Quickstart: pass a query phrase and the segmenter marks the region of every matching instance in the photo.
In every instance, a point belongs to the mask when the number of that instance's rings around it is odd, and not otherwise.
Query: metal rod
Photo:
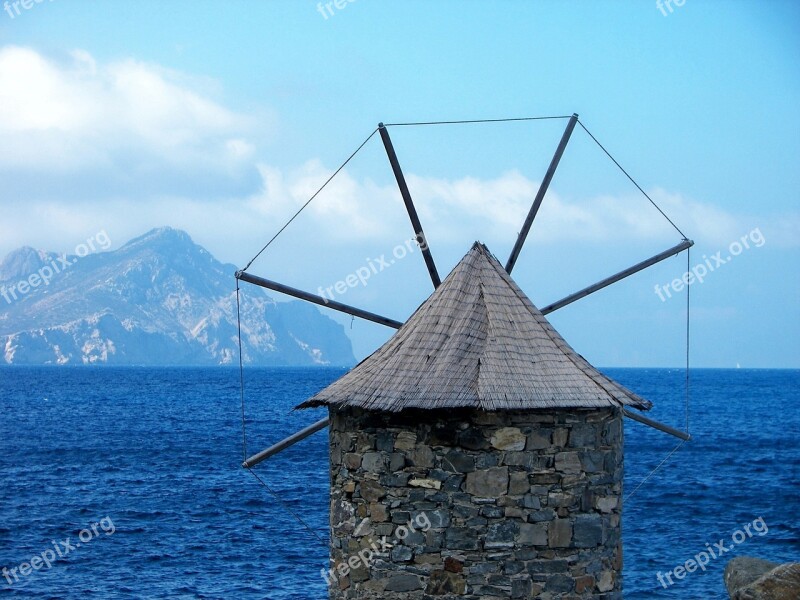
[[[240,271],[235,274],[237,279],[301,299],[357,317],[390,327],[397,329],[401,327],[403,323],[382,316],[371,312],[360,309],[288,286],[263,278],[255,276],[245,272]]]
[[[254,455],[247,459],[242,463],[242,467],[249,469],[277,453],[310,436],[314,433],[328,426],[329,422],[329,418],[325,418],[317,422],[284,439],[270,447]]]
[[[578,116],[575,112],[570,118],[554,155],[539,188],[533,203],[506,264],[505,269],[510,274],[517,260],[527,236],[556,170],[572,133],[578,120]]]
[[[674,428],[643,416],[627,409],[623,409],[623,414],[627,417],[663,432],[674,436],[685,441],[689,441],[692,437],[687,433],[683,432]]]
[[[395,151],[387,130],[383,123],[379,123],[378,128],[389,160],[415,233],[416,239],[420,246],[425,263],[435,289],[442,283],[440,278],[425,236],[409,190]]]
[[[574,302],[627,277],[681,252],[691,247],[694,243],[692,240],[685,240],[679,244],[644,261],[570,295],[541,309],[542,314],[547,314]]]

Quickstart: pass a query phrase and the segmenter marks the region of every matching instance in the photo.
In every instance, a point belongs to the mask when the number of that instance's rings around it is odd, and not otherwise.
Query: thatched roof
[[[398,411],[408,408],[432,409],[462,407],[480,408],[485,410],[611,407],[625,405],[648,410],[651,404],[600,373],[570,347],[515,283],[486,247],[477,242],[435,292],[427,299],[389,341],[341,378],[299,406],[305,408],[326,405],[349,406],[375,410]]]

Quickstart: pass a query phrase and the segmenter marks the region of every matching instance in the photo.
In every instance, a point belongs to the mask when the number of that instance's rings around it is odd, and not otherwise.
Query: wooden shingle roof
[[[338,380],[299,406],[305,408],[325,405],[350,406],[374,410],[399,411],[407,408],[434,409],[463,407],[499,410],[612,407],[622,405],[648,410],[652,404],[600,373],[571,348],[521,290],[485,246],[477,242],[439,287],[383,346]]]

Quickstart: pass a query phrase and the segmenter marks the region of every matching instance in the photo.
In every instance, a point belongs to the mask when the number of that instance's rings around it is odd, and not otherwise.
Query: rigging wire
[[[687,441],[681,440],[673,449],[655,468],[651,470],[649,474],[640,481],[638,485],[626,496],[625,495],[622,501],[623,505],[632,496],[669,460]]]
[[[691,286],[686,285],[686,326],[685,330],[686,336],[685,371],[685,433],[689,434],[690,396],[690,292]],[[624,497],[622,503],[628,500],[632,496],[678,451],[687,440],[682,440],[673,449],[660,463],[645,476],[633,490]],[[687,248],[687,268],[686,272],[689,273],[691,264],[690,259],[690,248]]]
[[[685,240],[689,239],[686,236],[647,193],[643,189],[628,173],[620,164],[586,127],[578,118],[578,122],[583,129],[599,147],[612,161],[661,214],[683,238]]]
[[[240,297],[239,281],[237,278],[236,293],[237,323],[239,354],[239,365],[241,408],[242,429],[243,461],[246,461],[248,457],[247,450],[246,422],[244,384],[243,354],[242,349]],[[292,516],[306,529],[316,537],[324,546],[329,545],[319,535],[316,531],[307,524],[296,512],[292,510],[291,506],[281,498],[279,494],[270,487],[253,469],[248,467],[247,471],[251,473],[260,484],[265,487],[268,491],[283,507]]]
[[[464,124],[487,123],[512,122],[564,119],[568,119],[572,117],[568,115],[566,116],[551,116],[529,117],[510,118],[488,119],[466,120],[439,121],[419,122],[386,123],[385,127],[394,126],[408,126],[431,125]]]
[[[321,186],[273,236],[247,264],[240,272],[246,271],[252,264],[281,234],[322,191],[345,166],[349,163],[377,132],[377,127],[370,134],[356,149],[333,173]],[[236,276],[236,306],[239,361],[240,394],[241,406],[243,462],[248,459],[247,447],[243,355],[240,296],[239,278]],[[283,500],[278,493],[274,490],[251,468],[246,468],[255,478],[283,507],[293,517],[322,544],[327,547],[328,543],[295,512],[288,503]]]
[[[372,132],[357,148],[333,173],[322,185],[300,208],[274,235],[265,245],[247,264],[240,272],[245,272],[252,264],[277,238],[300,214],[323,190],[336,176],[358,153],[369,141],[379,129],[375,128]]]
[[[691,286],[687,284],[686,289],[686,346],[685,385],[685,432],[689,434],[689,415],[690,393],[690,292]],[[687,268],[686,273],[690,273],[690,248],[687,248]]]
[[[240,388],[241,403],[242,435],[243,461],[246,461],[248,456],[247,451],[246,421],[245,412],[244,372],[243,367],[243,355],[242,346],[241,323],[240,296],[239,279],[237,277],[236,282],[236,305],[239,358],[239,366]]]
[[[252,468],[246,469],[252,474],[259,483],[266,488],[269,492],[283,507],[287,512],[291,515],[325,547],[328,548],[328,543],[292,509],[290,505],[281,498],[279,494],[268,485]]]

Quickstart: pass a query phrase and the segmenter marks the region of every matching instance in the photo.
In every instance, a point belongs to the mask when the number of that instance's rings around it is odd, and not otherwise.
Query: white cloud
[[[161,67],[131,60],[100,64],[86,50],[74,50],[63,63],[28,48],[7,45],[0,50],[0,145],[0,167],[71,172],[124,163],[135,170],[138,163],[150,162],[181,167],[190,165],[219,170],[234,168],[239,162],[249,160],[253,152],[252,143],[245,139],[245,133],[252,124],[247,117],[224,107],[210,98],[200,82]]]
[[[334,171],[316,158],[291,169],[279,168],[258,158],[256,119],[222,105],[215,83],[131,59],[105,63],[80,48],[59,60],[22,46],[0,47],[0,175],[4,176],[3,218],[0,222],[0,254],[28,242],[49,249],[63,248],[99,228],[114,232],[118,243],[151,227],[167,225],[184,228],[201,240],[213,240],[216,231],[230,261],[251,253],[289,218]],[[450,179],[405,174],[429,238],[437,244],[467,244],[475,239],[508,245],[519,230],[540,183],[512,170],[487,178],[466,177]],[[300,235],[319,244],[358,245],[366,242],[397,243],[410,229],[395,182],[385,171],[378,181],[348,168],[339,173],[286,235]],[[633,240],[673,244],[679,236],[636,190],[625,196],[564,197],[556,182],[546,197],[528,243],[590,242],[624,245]],[[692,239],[721,248],[759,226],[770,245],[796,247],[800,241],[800,214],[753,217],[733,214],[716,205],[662,189],[652,189],[651,196]]]
[[[395,187],[387,185],[381,186],[368,179],[358,180],[344,169],[334,178],[308,207],[305,212],[312,220],[316,234],[339,241],[373,239],[391,234],[393,222],[387,216],[387,209],[395,200],[394,195],[399,195]],[[312,160],[285,173],[275,167],[263,164],[258,167],[263,183],[261,192],[249,199],[248,205],[263,216],[285,221],[318,191],[333,172],[317,160]]]
[[[518,233],[540,184],[515,171],[510,171],[486,180],[469,177],[454,180],[407,175],[410,190],[429,237],[442,241],[461,239],[465,230],[475,228],[486,241],[507,241]],[[547,194],[537,217],[529,243],[585,242],[623,244],[633,241],[656,241],[666,244],[676,243],[681,237],[649,201],[637,192],[624,196],[599,195],[594,197],[568,200],[560,196],[555,185]],[[313,219],[314,236],[322,235],[333,240],[381,239],[398,232],[398,215],[403,214],[395,182],[379,185],[369,179],[358,179],[344,169],[306,210],[306,226]],[[745,216],[731,214],[716,206],[658,188],[651,191],[651,197],[687,236],[705,244],[724,246],[758,226],[775,231],[781,240],[800,239],[798,216],[753,220]],[[265,216],[284,221],[308,200],[332,173],[318,161],[310,161],[301,167],[285,173],[274,167],[261,164],[259,168],[263,183],[261,192],[249,200],[250,206]]]

